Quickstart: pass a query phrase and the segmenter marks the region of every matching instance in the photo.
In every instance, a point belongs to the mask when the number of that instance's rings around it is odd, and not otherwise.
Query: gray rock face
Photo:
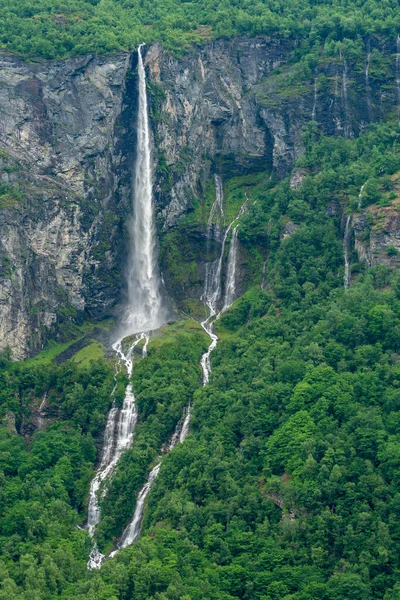
[[[124,224],[129,213],[136,142],[136,53],[102,58],[91,56],[55,62],[28,63],[0,53],[0,351],[9,345],[18,360],[39,350],[50,336],[62,339],[64,325],[88,316],[99,317],[109,311],[123,293],[126,235]],[[262,171],[273,171],[279,176],[286,174],[294,159],[302,152],[302,127],[313,119],[326,133],[355,135],[366,123],[390,112],[396,100],[395,78],[392,92],[386,82],[366,87],[363,73],[353,72],[344,64],[328,59],[309,80],[288,60],[293,49],[293,42],[262,37],[213,42],[191,50],[182,58],[175,58],[156,44],[148,48],[145,56],[154,143],[154,187],[159,231],[174,227],[182,215],[201,199],[207,182],[215,171],[224,177]],[[201,222],[191,236],[201,236]],[[388,47],[387,58],[394,51]]]
[[[0,59],[0,158],[1,167],[0,226],[0,350],[10,345],[14,358],[20,359],[42,347],[46,338],[55,327],[88,311],[101,313],[115,302],[115,289],[106,285],[104,271],[118,269],[118,242],[113,253],[105,242],[107,232],[114,238],[117,232],[108,226],[110,215],[116,214],[115,199],[118,182],[116,172],[119,158],[115,151],[115,124],[121,113],[128,61],[125,55],[104,59],[89,57],[54,63],[27,64],[15,58],[2,55]]]
[[[282,122],[260,107],[256,93],[257,85],[276,67],[284,61],[290,51],[290,46],[287,42],[272,41],[267,38],[256,38],[229,41],[217,41],[193,52],[181,59],[173,58],[158,45],[152,46],[147,53],[146,61],[153,90],[153,117],[155,144],[159,167],[156,174],[155,188],[164,228],[173,225],[178,217],[190,206],[193,198],[201,194],[202,185],[213,171],[231,175],[255,171],[276,169],[282,173],[300,149],[292,139],[288,149],[288,133]]]

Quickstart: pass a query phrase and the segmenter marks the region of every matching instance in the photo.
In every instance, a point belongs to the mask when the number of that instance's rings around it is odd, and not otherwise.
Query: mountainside
[[[80,322],[84,316],[100,319],[120,300],[126,254],[126,218],[131,206],[131,184],[135,151],[136,95],[136,55],[119,55],[114,57],[70,59],[64,62],[30,64],[7,55],[2,56],[0,120],[2,124],[1,148],[2,214],[1,239],[1,349],[10,346],[15,358],[22,358],[42,348],[49,336],[67,340],[69,323]],[[357,136],[371,122],[394,115],[398,103],[396,44],[386,42],[377,50],[348,59],[320,56],[313,70],[295,59],[295,43],[261,38],[214,42],[177,59],[156,44],[146,51],[154,139],[155,193],[161,248],[161,263],[168,292],[178,306],[190,310],[190,302],[199,298],[204,283],[205,227],[213,173],[219,173],[224,180],[260,172],[277,179],[283,177],[303,150],[303,127],[313,118],[327,135]],[[390,214],[383,248],[397,242],[397,224]],[[374,262],[360,236],[356,234],[360,258]],[[355,225],[356,233],[365,229],[361,216]],[[175,244],[184,229],[186,244]]]
[[[0,600],[400,600],[399,472],[400,372],[400,42],[396,32],[398,2],[300,2],[185,2],[117,3],[112,0],[75,0],[67,7],[51,0],[0,6],[0,44],[22,56],[0,53]],[[149,43],[130,51],[147,31]],[[94,50],[114,51],[101,57]]]

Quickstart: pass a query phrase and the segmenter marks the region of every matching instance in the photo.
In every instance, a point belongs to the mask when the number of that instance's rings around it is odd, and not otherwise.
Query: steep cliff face
[[[213,42],[177,60],[156,44],[147,51],[146,60],[150,76],[153,105],[153,125],[158,166],[155,188],[164,226],[174,225],[178,216],[201,196],[205,181],[213,170],[227,177],[248,172],[273,170],[279,176],[285,175],[302,150],[303,127],[312,120],[316,121],[321,130],[330,135],[356,136],[368,123],[380,120],[394,111],[397,105],[396,58],[396,39],[381,48],[387,69],[384,74],[366,52],[365,59],[369,74],[357,64],[349,64],[344,57],[335,59],[322,56],[319,64],[312,70],[301,67],[293,59],[294,43],[265,37]]]
[[[86,315],[98,317],[108,312],[123,293],[123,269],[126,253],[126,236],[124,227],[130,204],[136,137],[136,54],[101,58],[92,56],[57,62],[27,63],[7,55],[0,55],[0,350],[10,345],[16,359],[38,351],[49,337],[62,335],[63,323],[80,320]],[[204,230],[208,214],[204,203],[215,172],[226,182],[232,177],[261,172],[282,177],[302,150],[302,128],[313,119],[324,132],[354,136],[369,123],[394,111],[397,101],[395,43],[382,49],[390,72],[383,77],[371,61],[367,73],[341,59],[322,59],[308,74],[300,70],[294,58],[295,42],[260,37],[213,42],[191,50],[183,58],[174,57],[156,44],[147,49],[146,62],[154,144],[155,195],[165,281],[169,293],[179,301],[180,296],[199,297],[204,277]],[[181,277],[180,290],[171,274],[176,265],[184,271],[187,257],[193,266]],[[183,216],[193,214],[191,226],[179,229]],[[240,251],[243,275],[246,271],[246,254]],[[173,252],[168,240],[176,236]],[[173,254],[178,245],[180,255]]]
[[[14,357],[21,358],[41,347],[49,333],[65,321],[78,318],[85,312],[101,314],[115,302],[116,284],[114,273],[118,271],[121,240],[118,234],[118,208],[116,204],[119,158],[116,148],[115,124],[121,113],[128,61],[124,55],[106,59],[88,57],[55,63],[27,64],[15,58],[2,55],[0,71],[1,192],[0,201],[1,226],[0,239],[0,349],[10,345]]]

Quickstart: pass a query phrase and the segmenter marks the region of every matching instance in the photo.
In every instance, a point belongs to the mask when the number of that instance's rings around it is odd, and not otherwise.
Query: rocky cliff
[[[15,358],[23,358],[41,348],[49,337],[61,337],[68,323],[107,314],[123,295],[123,269],[126,251],[125,222],[130,209],[132,165],[135,157],[136,89],[136,55],[121,54],[111,57],[91,56],[56,62],[27,63],[3,53],[0,58],[0,348],[10,346]],[[261,37],[212,42],[177,59],[157,45],[148,48],[146,56],[154,147],[155,194],[161,239],[178,226],[181,217],[201,205],[213,173],[219,173],[223,179],[262,171],[283,177],[302,150],[302,127],[312,119],[328,134],[356,135],[370,121],[391,113],[397,103],[394,48],[385,48],[391,78],[378,76],[370,64],[368,77],[341,59],[324,59],[309,73],[300,71],[294,59],[295,43]],[[200,212],[186,238],[196,261],[200,263],[206,211]],[[168,272],[174,259],[165,243],[162,249],[165,280],[169,292],[173,297],[177,289]],[[198,294],[203,271],[196,273],[197,289],[188,293]]]

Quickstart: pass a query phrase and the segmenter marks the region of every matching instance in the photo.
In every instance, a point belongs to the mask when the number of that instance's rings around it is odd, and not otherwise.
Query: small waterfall
[[[351,217],[349,214],[347,217],[343,242],[344,254],[345,271],[344,276],[344,286],[345,290],[349,289],[351,281],[350,264],[350,250],[351,228]]]
[[[362,204],[362,198],[363,192],[367,182],[366,182],[361,186],[360,191],[358,197],[358,208],[360,211]]]
[[[123,534],[118,548],[109,555],[112,557],[116,555],[120,549],[127,547],[136,541],[140,535],[141,525],[143,518],[145,501],[153,483],[159,473],[161,462],[159,462],[151,471],[149,475],[148,480],[139,493],[133,518],[131,522],[124,532]]]
[[[215,181],[215,199],[212,206],[209,217],[207,226],[210,233],[214,226],[218,229],[222,227],[224,216],[223,203],[224,199],[222,178],[218,175],[216,173],[214,177]]]
[[[400,35],[397,36],[396,47],[396,84],[397,98],[397,102],[399,115],[400,117]]]
[[[346,59],[344,57],[343,62],[343,75],[342,79],[343,91],[343,96],[345,115],[345,123],[344,132],[347,136],[351,133],[350,122],[350,113],[348,97],[348,67]]]
[[[367,59],[365,73],[365,84],[367,100],[368,120],[371,121],[372,119],[372,111],[371,90],[369,76],[370,63],[371,55],[371,50],[370,39],[367,46]]]
[[[114,351],[125,367],[130,379],[133,366],[133,353],[136,346],[143,341],[142,357],[146,356],[149,337],[147,332],[160,327],[165,321],[166,316],[162,303],[156,257],[155,230],[153,220],[153,204],[150,133],[146,88],[146,76],[141,52],[143,45],[138,47],[138,93],[137,154],[133,182],[133,216],[129,224],[130,247],[128,277],[128,307],[121,322],[121,337],[113,346]],[[91,484],[87,526],[90,537],[94,536],[95,529],[100,519],[99,495],[103,482],[110,477],[123,452],[132,447],[135,424],[137,420],[137,410],[132,386],[130,382],[126,389],[122,408],[119,411],[114,402],[109,413],[105,431],[103,453],[99,468]],[[98,550],[95,543],[89,559],[88,568],[99,568],[105,558]],[[125,355],[123,348],[122,339],[134,333],[139,334]]]
[[[222,312],[225,312],[233,303],[236,298],[236,276],[237,262],[238,240],[238,228],[239,227],[235,226],[232,231],[232,236],[229,250],[227,268],[227,274],[226,283],[224,304]]]
[[[179,442],[182,443],[185,439],[187,436],[189,432],[189,426],[191,414],[191,405],[189,404],[187,408],[181,431],[179,437]]]
[[[314,80],[314,97],[312,113],[312,121],[315,121],[316,119],[316,111],[318,95],[318,80],[316,77]]]

